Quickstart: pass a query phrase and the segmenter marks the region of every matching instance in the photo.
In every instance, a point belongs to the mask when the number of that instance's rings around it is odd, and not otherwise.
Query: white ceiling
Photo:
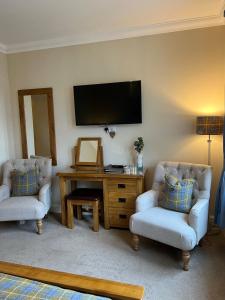
[[[223,11],[225,1],[217,0],[106,0],[0,0],[0,49],[9,53],[27,50],[41,49],[69,45],[138,36],[173,31],[224,24]]]

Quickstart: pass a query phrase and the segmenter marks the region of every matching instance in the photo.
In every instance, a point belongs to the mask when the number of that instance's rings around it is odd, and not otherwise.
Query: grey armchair
[[[3,166],[3,183],[0,187],[0,221],[30,220],[36,220],[37,228],[37,233],[41,234],[43,230],[43,225],[42,220],[49,210],[51,205],[51,174],[52,166],[51,159],[45,158],[39,159],[20,159],[10,160],[6,162]],[[39,187],[40,187],[38,195],[30,196],[11,197],[11,171],[16,170],[25,171],[35,167],[38,168],[40,176],[39,179]]]
[[[173,162],[169,162],[163,161],[158,164],[155,171],[152,190],[146,192],[140,195],[136,201],[136,213],[131,216],[130,221],[130,230],[133,234],[133,246],[134,250],[138,250],[139,244],[139,236],[143,236],[166,244],[182,250],[183,268],[184,270],[188,270],[188,265],[190,258],[190,251],[197,245],[207,232],[208,218],[208,213],[211,185],[212,171],[210,166],[197,164]],[[167,172],[176,176],[180,179],[187,178],[195,178],[195,185],[193,193],[196,202],[188,214],[169,210],[163,208],[158,205],[158,198],[160,189],[164,182],[164,177]]]

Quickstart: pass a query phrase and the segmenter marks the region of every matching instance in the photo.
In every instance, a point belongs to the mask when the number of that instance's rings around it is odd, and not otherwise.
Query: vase
[[[143,153],[142,152],[138,153],[137,151],[137,159],[136,164],[138,173],[139,172],[143,172]]]

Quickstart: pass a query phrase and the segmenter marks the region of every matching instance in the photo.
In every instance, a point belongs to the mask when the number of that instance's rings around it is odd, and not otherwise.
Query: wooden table
[[[98,182],[102,182],[103,186],[104,204],[104,225],[105,229],[110,229],[110,227],[129,228],[129,219],[131,215],[135,212],[135,203],[137,196],[143,192],[143,182],[144,176],[141,174],[127,174],[111,173],[105,172],[101,170],[97,171],[79,171],[75,169],[70,168],[59,172],[55,175],[59,176],[60,185],[61,203],[61,221],[63,225],[67,226],[67,218],[66,205],[65,198],[69,191],[67,191],[67,181],[81,181]]]

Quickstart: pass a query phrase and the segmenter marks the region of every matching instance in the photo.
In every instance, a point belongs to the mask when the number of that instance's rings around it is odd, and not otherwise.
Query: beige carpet
[[[134,252],[130,247],[130,235],[128,231],[112,229],[108,231],[101,228],[99,233],[92,232],[85,221],[80,222],[73,231],[60,225],[55,217],[51,216],[45,222],[44,234],[39,236],[34,233],[34,223],[28,222],[24,225],[20,225],[16,222],[0,222],[0,260],[30,265],[74,273],[87,275],[142,285],[145,287],[145,299],[163,299],[168,300],[173,299],[185,299],[199,300],[214,299],[219,300],[225,299],[225,236],[217,236],[209,237],[209,242],[201,248],[197,247],[192,253],[191,266],[189,273],[181,270],[180,252],[176,249],[142,238],[140,252]]]

